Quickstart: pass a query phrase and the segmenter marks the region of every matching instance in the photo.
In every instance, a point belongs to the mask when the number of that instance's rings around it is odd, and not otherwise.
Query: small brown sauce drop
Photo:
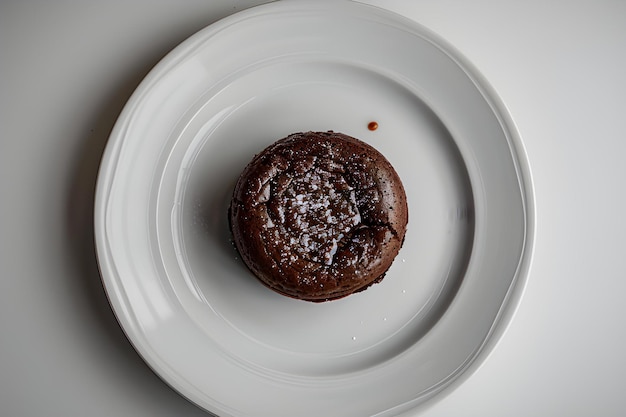
[[[368,128],[370,131],[374,131],[377,130],[378,126],[378,123],[375,121],[373,121],[368,124]]]

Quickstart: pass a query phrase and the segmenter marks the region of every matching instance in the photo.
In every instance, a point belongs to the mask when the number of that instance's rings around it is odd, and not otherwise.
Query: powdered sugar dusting
[[[265,230],[276,227],[285,243],[289,242],[289,246],[280,256],[281,260],[294,262],[293,257],[328,266],[332,264],[344,237],[355,227],[361,223],[361,216],[358,209],[354,190],[344,178],[342,165],[331,162],[326,158],[307,157],[300,160],[296,159],[294,154],[294,160],[290,162],[290,171],[281,172],[273,169],[268,170],[274,177],[265,177],[266,183],[259,187],[257,202],[267,204],[267,212],[274,221],[266,222]]]
[[[314,165],[301,175],[293,177],[288,189],[284,192],[285,232],[295,239],[300,244],[290,248],[303,258],[315,262],[331,265],[339,244],[345,233],[360,223],[361,219],[356,203],[354,192],[340,173],[333,173]]]

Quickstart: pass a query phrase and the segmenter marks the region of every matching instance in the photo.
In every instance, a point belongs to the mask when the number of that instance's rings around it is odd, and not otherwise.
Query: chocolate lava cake
[[[408,220],[408,210],[404,188],[398,175],[386,158],[371,146],[355,138],[340,133],[330,132],[295,133],[274,143],[253,158],[243,171],[235,187],[229,212],[229,219],[236,247],[248,268],[268,287],[281,294],[298,299],[315,302],[338,299],[362,290],[382,280],[402,246]]]

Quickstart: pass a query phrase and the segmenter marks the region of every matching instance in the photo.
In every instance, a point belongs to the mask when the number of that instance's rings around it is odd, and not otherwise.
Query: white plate
[[[115,313],[132,343],[151,367],[185,397],[219,416],[393,416],[417,407],[462,381],[488,355],[518,302],[529,265],[533,230],[532,190],[521,142],[504,107],[480,75],[451,47],[418,24],[386,11],[352,2],[298,1],[273,3],[241,12],[202,30],[170,53],[143,81],[123,111],[107,145],[98,182],[95,218],[97,249],[103,280]],[[409,198],[410,222],[404,246],[384,281],[364,292],[336,301],[316,305],[283,297],[265,288],[243,266],[231,244],[227,216],[228,202],[237,176],[255,153],[286,134],[309,130],[336,130],[365,140],[386,155],[401,176]],[[376,120],[380,128],[369,132],[367,124]]]

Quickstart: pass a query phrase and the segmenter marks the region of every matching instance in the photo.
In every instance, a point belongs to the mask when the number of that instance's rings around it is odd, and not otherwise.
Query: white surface
[[[116,123],[102,162],[96,197],[96,248],[107,293],[125,333],[153,369],[185,396],[209,410],[223,416],[332,416],[394,415],[423,403],[451,385],[457,385],[489,354],[518,303],[529,266],[534,228],[533,198],[523,147],[505,110],[483,80],[456,52],[421,26],[380,9],[352,2],[279,2],[245,11],[199,33],[167,56],[140,85]],[[382,282],[363,292],[332,302],[316,304],[293,300],[266,289],[236,258],[228,231],[227,210],[234,183],[247,162],[270,143],[293,132],[331,129],[354,135],[378,148],[398,170],[408,197],[410,224],[402,250]],[[375,133],[366,128],[373,117],[380,126]]]
[[[91,215],[95,174],[106,138],[119,111],[144,74],[171,48],[210,22],[255,2],[233,1],[195,2],[136,2],[79,3],[71,2],[24,2],[0,5],[0,133],[0,192],[2,196],[0,238],[0,414],[10,416],[170,416],[200,416],[206,414],[180,397],[153,375],[126,341],[107,304],[95,266]],[[534,261],[524,297],[511,326],[486,363],[456,391],[424,412],[425,416],[555,416],[624,416],[623,376],[626,371],[625,278],[623,267],[626,198],[621,188],[626,172],[622,161],[626,148],[623,125],[626,90],[626,7],[624,2],[456,1],[379,1],[375,2],[417,20],[450,41],[486,76],[509,108],[523,138],[533,172],[537,213],[537,230]]]

